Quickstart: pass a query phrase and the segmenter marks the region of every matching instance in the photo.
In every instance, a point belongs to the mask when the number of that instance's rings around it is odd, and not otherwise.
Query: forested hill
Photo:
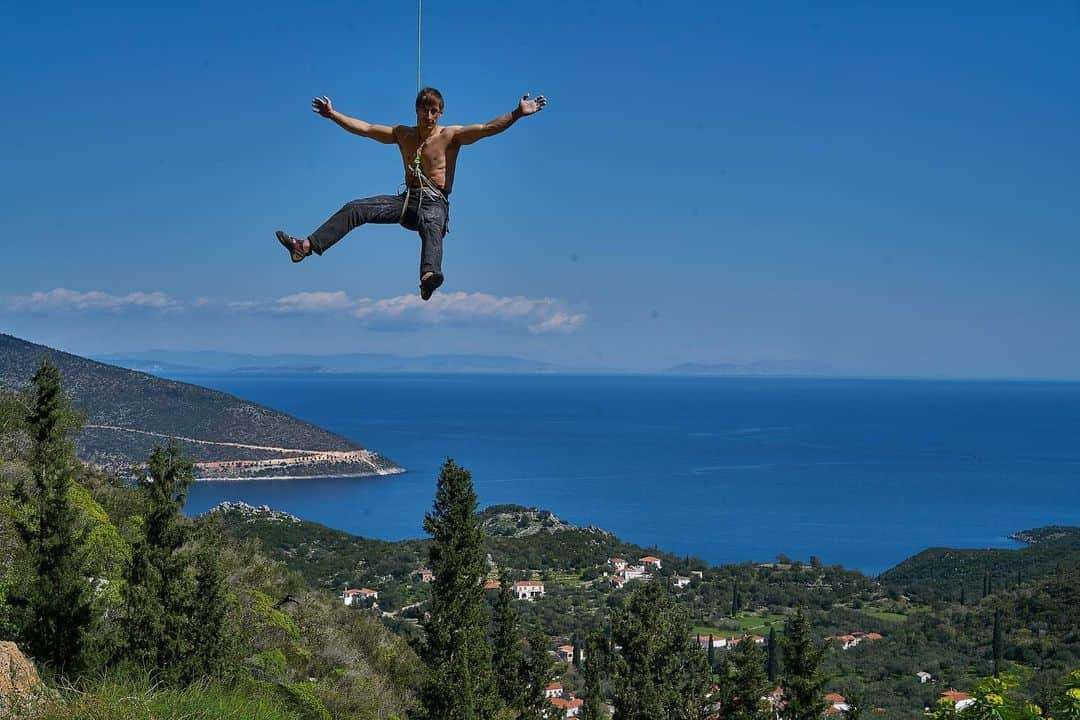
[[[169,436],[179,438],[185,455],[197,462],[197,475],[222,477],[386,474],[403,471],[395,464],[351,440],[275,410],[221,392],[108,365],[0,333],[0,389],[17,390],[25,389],[45,356],[60,368],[65,391],[86,415],[86,427],[75,440],[80,457],[110,470],[144,463],[155,444],[164,444]]]
[[[971,549],[931,548],[921,552],[882,574],[879,579],[887,586],[909,594],[921,601],[942,600],[956,601],[962,592],[971,601],[1002,587],[1046,578],[1067,569],[1080,566],[1080,528],[1051,526],[1014,533],[1011,537],[1028,545],[1019,549]]]

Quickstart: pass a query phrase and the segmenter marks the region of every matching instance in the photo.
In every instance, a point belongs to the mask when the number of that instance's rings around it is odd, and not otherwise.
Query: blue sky
[[[423,79],[447,96],[446,124],[481,122],[512,109],[524,91],[549,97],[547,110],[463,151],[453,194],[443,287],[426,306],[415,294],[418,240],[400,227],[361,227],[324,256],[293,266],[272,236],[276,228],[306,235],[348,199],[396,191],[402,177],[396,149],[345,133],[309,111],[310,97],[325,94],[346,114],[384,124],[411,122],[416,84],[416,5],[412,2],[235,3],[228,0],[172,6],[153,3],[21,3],[6,10],[0,40],[2,86],[0,197],[7,230],[0,273],[0,331],[85,354],[164,348],[270,352],[476,353],[514,355],[578,366],[657,370],[682,362],[761,362],[780,369],[875,375],[1080,378],[1080,3],[1073,1],[924,3],[806,2],[709,3],[425,1]]]

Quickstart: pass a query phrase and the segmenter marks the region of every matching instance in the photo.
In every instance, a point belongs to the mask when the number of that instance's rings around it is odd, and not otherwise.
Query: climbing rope
[[[417,92],[419,93],[422,87],[421,82],[421,29],[422,7],[422,0],[418,0],[417,23]]]

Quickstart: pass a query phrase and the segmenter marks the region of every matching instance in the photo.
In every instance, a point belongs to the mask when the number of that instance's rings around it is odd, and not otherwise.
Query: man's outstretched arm
[[[546,98],[542,95],[530,100],[527,93],[519,102],[518,106],[514,111],[500,116],[484,124],[461,126],[455,127],[454,141],[460,145],[466,145],[474,143],[480,139],[501,133],[507,129],[520,118],[541,111],[546,104]]]
[[[333,109],[331,101],[328,97],[317,97],[312,100],[312,107],[313,111],[325,118],[333,120],[337,125],[350,132],[361,136],[370,138],[385,144],[392,144],[396,142],[393,128],[390,126],[373,124],[347,116]]]

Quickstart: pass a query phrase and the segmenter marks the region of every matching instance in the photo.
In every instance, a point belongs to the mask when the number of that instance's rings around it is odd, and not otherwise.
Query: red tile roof
[[[966,693],[954,690],[951,690],[941,693],[941,697],[952,701],[954,704],[961,701],[971,699],[971,696]]]

